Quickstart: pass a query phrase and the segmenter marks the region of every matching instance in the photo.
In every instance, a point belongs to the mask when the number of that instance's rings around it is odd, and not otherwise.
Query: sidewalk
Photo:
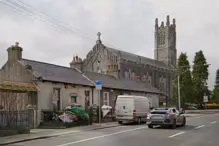
[[[182,114],[186,117],[197,117],[202,115],[204,114],[196,114],[188,113],[184,113],[186,114]]]
[[[186,110],[185,113],[188,114],[210,114],[219,113],[219,109],[215,109],[209,110],[211,109],[208,109],[204,110]]]
[[[23,134],[11,136],[4,137],[0,137],[0,146],[4,145],[13,144],[15,143],[29,141],[38,139],[42,139],[47,138],[54,137],[62,135],[77,133],[83,132],[84,131],[88,131],[102,129],[113,127],[115,127],[120,126],[116,123],[118,122],[109,122],[111,123],[106,123],[99,125],[100,124],[96,124],[85,126],[76,127],[64,129],[32,129],[30,133],[31,134]]]

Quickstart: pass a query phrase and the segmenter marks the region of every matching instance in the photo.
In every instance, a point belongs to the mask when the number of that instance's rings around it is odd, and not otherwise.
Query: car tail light
[[[147,119],[150,119],[151,118],[151,114],[148,114],[147,117]]]
[[[136,110],[133,110],[133,117],[136,117]]]

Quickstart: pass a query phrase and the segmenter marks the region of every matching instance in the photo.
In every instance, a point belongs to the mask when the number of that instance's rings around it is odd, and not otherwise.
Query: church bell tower
[[[156,18],[155,23],[155,32],[154,37],[155,35],[154,42],[155,40],[154,58],[156,60],[165,62],[168,66],[172,67],[176,67],[177,58],[176,41],[176,23],[174,18],[171,25],[170,21],[169,14],[166,18],[166,24],[162,21],[160,25],[158,23],[158,18]]]

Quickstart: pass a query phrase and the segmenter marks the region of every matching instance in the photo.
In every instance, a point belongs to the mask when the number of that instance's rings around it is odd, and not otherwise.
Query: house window
[[[73,93],[71,94],[70,95],[70,102],[73,103],[77,103],[77,94]]]
[[[103,105],[108,105],[109,107],[109,92],[104,92],[103,95]]]
[[[129,79],[129,74],[126,70],[125,75],[126,80],[128,77]]]
[[[134,81],[135,77],[136,77],[134,71],[132,74],[132,78]]]
[[[71,96],[71,103],[77,103],[77,96]]]
[[[60,110],[61,108],[60,95],[60,88],[54,88],[53,91],[53,98],[52,96],[53,100],[54,104],[55,103],[54,107],[56,110]]]
[[[129,70],[129,79],[133,78],[132,77],[132,73],[130,68]]]

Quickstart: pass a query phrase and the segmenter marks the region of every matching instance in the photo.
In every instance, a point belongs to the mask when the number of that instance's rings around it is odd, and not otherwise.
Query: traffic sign
[[[102,82],[100,81],[96,81],[96,90],[102,90]]]
[[[206,104],[208,101],[208,96],[204,96],[203,99],[203,100]]]

